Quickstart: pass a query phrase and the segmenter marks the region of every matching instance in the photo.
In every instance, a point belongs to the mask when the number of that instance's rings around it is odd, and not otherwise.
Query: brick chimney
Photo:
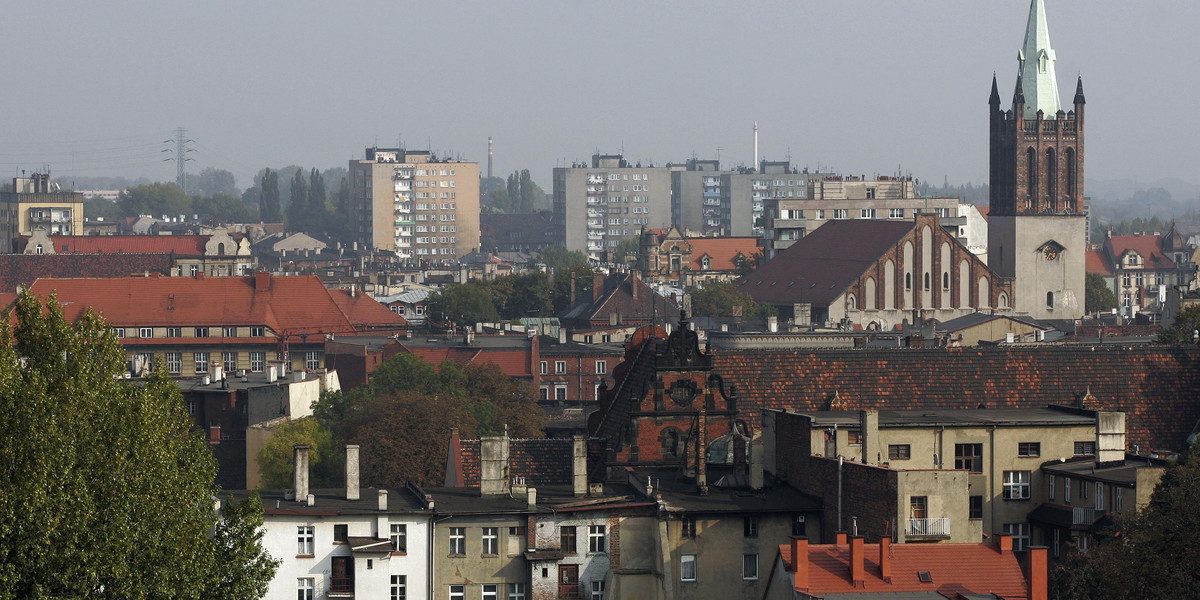
[[[1029,600],[1048,600],[1048,579],[1047,556],[1047,548],[1043,546],[1029,548]]]
[[[593,280],[593,302],[597,302],[603,294],[605,280],[603,274],[595,273]]]
[[[256,292],[267,291],[270,289],[271,279],[271,274],[268,272],[255,272],[254,289]]]
[[[790,542],[791,548],[792,562],[794,574],[794,589],[800,590],[809,588],[809,579],[808,538],[801,536],[792,536]]]
[[[997,534],[997,541],[998,551],[1002,554],[1007,554],[1013,551],[1012,535],[1008,534]]]
[[[835,544],[840,546],[848,544],[848,540],[847,533],[839,531],[835,535]]]
[[[359,445],[345,445],[345,473],[346,495],[346,500],[360,500],[359,474]]]
[[[865,542],[863,536],[854,536],[850,541],[850,574],[852,584],[857,587],[865,584]]]
[[[302,503],[307,502],[307,497],[309,493],[309,445],[294,445],[294,458],[293,489],[295,493],[295,500]]]
[[[573,495],[578,497],[587,495],[588,490],[587,465],[587,441],[585,437],[581,435],[575,435],[572,439],[572,483]]]
[[[886,582],[890,582],[892,577],[891,541],[890,537],[882,537],[879,544],[880,554],[879,560],[880,568],[880,577]]]

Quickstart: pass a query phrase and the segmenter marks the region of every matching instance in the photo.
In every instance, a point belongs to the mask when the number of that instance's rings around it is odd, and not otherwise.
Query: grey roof
[[[1053,329],[1051,325],[1038,322],[1032,319],[1009,315],[975,312],[942,322],[937,325],[937,330],[951,332],[999,319],[1005,319],[1015,321],[1033,327],[1045,330]]]
[[[443,488],[425,488],[426,492],[432,495],[435,503],[435,511],[440,515],[454,516],[459,515],[492,515],[509,514],[516,515],[540,512],[537,507],[530,507],[525,498],[515,498],[508,495],[481,495],[479,488]],[[538,486],[539,497],[544,489]]]
[[[878,410],[880,428],[897,427],[936,427],[940,426],[957,427],[967,426],[1060,425],[1087,425],[1096,423],[1094,417],[1051,408],[979,408],[975,409],[940,409]],[[821,426],[835,425],[857,427],[860,422],[860,413],[856,411],[799,411],[798,414],[812,417],[814,425]]]
[[[822,505],[820,499],[802,493],[768,475],[762,490],[740,489],[723,489],[711,484],[707,495],[700,495],[694,480],[684,475],[681,468],[667,468],[655,469],[638,469],[635,476],[643,482],[648,477],[654,482],[656,494],[661,493],[663,502],[669,510],[681,510],[691,513],[728,513],[811,512],[820,511]],[[708,482],[717,482],[732,469],[710,466],[707,475]]]
[[[1056,460],[1043,463],[1042,468],[1047,474],[1056,474],[1074,478],[1092,480],[1121,485],[1135,485],[1138,470],[1148,468],[1165,468],[1167,464],[1165,460],[1141,456],[1127,455],[1125,460],[1114,464],[1108,463],[1099,463],[1092,457],[1084,457],[1062,461]]]
[[[344,488],[309,490],[316,499],[313,506],[285,498],[284,490],[258,490],[263,503],[265,514],[302,514],[375,515],[380,514],[378,507],[378,488],[361,488],[359,500],[346,500]],[[387,514],[428,514],[423,502],[419,501],[408,489],[389,489]],[[234,490],[228,492],[240,501],[255,490]]]

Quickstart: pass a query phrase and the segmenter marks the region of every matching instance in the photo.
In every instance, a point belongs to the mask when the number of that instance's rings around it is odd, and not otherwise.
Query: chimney
[[[774,316],[770,316],[767,320],[768,324],[768,328],[769,332],[774,333],[778,333],[778,317]]]
[[[568,274],[571,278],[569,284],[570,306],[573,307],[576,301],[576,283],[573,274]]]
[[[807,589],[809,586],[808,538],[800,536],[791,536],[791,547],[792,563],[794,575],[794,589],[799,590]]]
[[[696,483],[700,496],[708,496],[707,473],[707,453],[708,449],[707,430],[707,414],[703,401],[700,406],[700,410],[697,419],[697,433],[698,441],[697,446],[696,469]]]
[[[216,444],[220,443],[221,437],[221,425],[213,425],[209,426],[209,431],[208,440],[210,444]]]
[[[603,275],[599,273],[595,273],[593,279],[593,302],[597,302],[603,294],[605,280]]]
[[[213,381],[221,381],[225,379],[225,376],[223,368],[223,364],[218,361],[213,361],[211,366],[212,376]]]
[[[861,536],[854,536],[850,541],[850,557],[851,579],[853,585],[857,587],[865,584],[865,549],[864,538]]]
[[[1125,414],[1121,412],[1096,412],[1096,447],[1097,455],[1096,460],[1098,464],[1119,463],[1125,460]]]
[[[385,489],[379,489],[378,492],[378,511],[384,511],[388,510],[388,491]]]
[[[1029,548],[1029,600],[1048,600],[1048,579],[1047,556],[1047,548],[1043,546]]]
[[[360,500],[359,475],[359,445],[346,445],[345,450],[345,473],[346,495],[346,500]]]
[[[998,551],[1002,554],[1012,553],[1013,549],[1012,538],[1011,534],[997,534],[997,539]]]
[[[480,495],[501,495],[509,493],[509,474],[508,462],[509,456],[509,438],[505,436],[485,437],[480,439]]]
[[[306,502],[309,494],[309,451],[310,447],[307,445],[294,445],[294,461],[293,488],[295,492],[295,498],[297,502]]]
[[[750,446],[750,468],[749,477],[751,490],[762,490],[764,483],[764,454],[763,441],[761,436],[752,439]]]
[[[267,375],[267,382],[272,383],[276,382],[278,376],[277,373],[277,366],[273,364],[268,366]]]
[[[567,342],[568,334],[567,330],[561,324],[558,330],[558,341],[560,344],[564,344]]]
[[[891,541],[890,537],[881,537],[879,546],[880,552],[879,562],[880,568],[880,577],[886,582],[891,582],[892,574]]]
[[[536,488],[530,486],[527,490],[527,504],[529,508],[534,508],[537,504],[537,493]]]
[[[629,279],[630,283],[632,299],[637,301],[639,293],[639,287],[640,279],[635,272]]]
[[[271,279],[271,274],[268,272],[255,272],[254,289],[257,292],[266,291],[270,289]]]
[[[848,544],[847,532],[840,531],[835,533],[835,544],[840,546]]]
[[[862,461],[868,464],[880,464],[882,460],[882,449],[879,437],[879,413],[874,410],[862,410],[860,414],[860,422]]]
[[[577,497],[585,496],[588,490],[587,467],[587,447],[586,438],[582,435],[575,435],[572,439],[572,481],[573,495]]]

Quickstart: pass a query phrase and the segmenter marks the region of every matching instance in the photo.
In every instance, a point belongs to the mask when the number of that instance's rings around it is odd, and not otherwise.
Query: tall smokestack
[[[490,180],[493,175],[493,139],[489,135],[488,142],[488,156],[487,175]]]
[[[758,127],[757,122],[754,122],[754,161],[753,166],[756,171],[759,169],[759,150],[758,131]]]

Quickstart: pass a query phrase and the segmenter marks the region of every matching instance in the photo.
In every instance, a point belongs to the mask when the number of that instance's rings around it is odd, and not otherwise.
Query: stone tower
[[[1024,43],[1018,54],[1019,72],[1010,110],[1002,108],[995,74],[990,95],[990,161],[989,266],[1001,276],[1013,278],[1013,312],[1039,318],[1072,319],[1083,315],[1087,218],[1083,188],[1084,174],[1084,97],[1081,77],[1077,83],[1072,110],[1065,112],[1060,105],[1055,70],[1055,53],[1050,44],[1043,0],[1032,0]]]

